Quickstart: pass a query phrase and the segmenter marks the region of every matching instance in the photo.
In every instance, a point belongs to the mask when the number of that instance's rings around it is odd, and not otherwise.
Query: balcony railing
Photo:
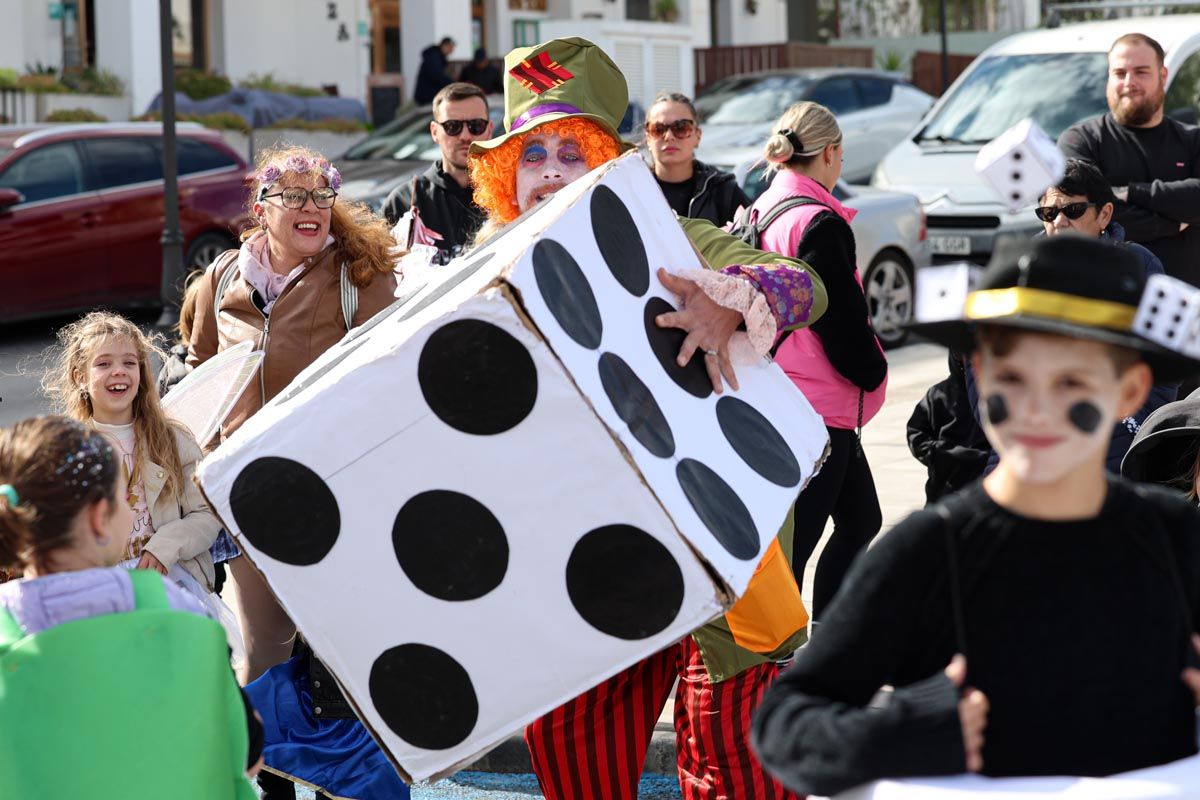
[[[696,94],[715,82],[729,76],[749,72],[782,68],[839,66],[856,67],[873,67],[874,51],[868,47],[835,47],[817,44],[789,42],[776,44],[725,46],[695,49]]]

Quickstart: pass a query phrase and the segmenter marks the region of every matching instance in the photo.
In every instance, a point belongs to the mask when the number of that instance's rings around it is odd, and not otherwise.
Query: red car
[[[112,123],[36,127],[0,125],[0,322],[105,306],[124,307],[160,305],[164,205],[161,157],[162,137],[160,123]],[[236,234],[247,224],[247,163],[214,132],[186,122],[177,127],[178,188],[186,271],[207,265],[220,251],[236,245]]]

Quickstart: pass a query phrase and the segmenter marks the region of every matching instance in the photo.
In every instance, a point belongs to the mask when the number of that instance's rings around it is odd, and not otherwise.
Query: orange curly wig
[[[520,135],[514,136],[498,147],[469,158],[469,173],[476,204],[486,211],[490,222],[508,223],[519,215],[518,199],[516,195],[516,171],[525,140],[529,134],[539,131],[577,140],[589,170],[619,156],[619,144],[597,124],[588,119],[573,117],[548,122]]]

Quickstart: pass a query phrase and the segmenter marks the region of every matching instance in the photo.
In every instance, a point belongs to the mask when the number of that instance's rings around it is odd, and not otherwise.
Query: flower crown
[[[329,187],[336,191],[340,189],[342,182],[340,172],[326,158],[317,158],[311,159],[304,155],[292,154],[281,162],[273,161],[265,165],[253,176],[260,184],[264,188],[278,181],[286,171],[302,175],[312,172],[325,177]]]

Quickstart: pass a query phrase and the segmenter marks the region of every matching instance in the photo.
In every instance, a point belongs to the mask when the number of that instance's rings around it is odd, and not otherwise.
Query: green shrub
[[[232,86],[229,80],[223,76],[186,67],[177,67],[175,71],[176,90],[195,100],[199,100],[224,94],[231,90]]]
[[[81,108],[74,108],[70,109],[60,109],[52,112],[46,116],[44,121],[49,122],[61,123],[76,122],[107,122],[107,118],[89,109]]]
[[[65,93],[70,91],[54,74],[35,73],[37,74],[25,74],[17,77],[16,86],[36,94]]]
[[[19,76],[16,70],[5,68],[0,68],[0,87],[7,88],[11,88],[16,87]]]
[[[108,96],[120,96],[124,94],[124,84],[116,75],[105,70],[96,70],[90,67],[78,73],[69,73],[63,76],[62,81],[70,90],[78,93]]]
[[[241,88],[262,90],[302,97],[310,97],[321,96],[325,94],[321,89],[284,82],[277,80],[273,72],[268,72],[262,75],[252,74],[239,82]]]
[[[356,119],[336,118],[312,121],[296,118],[290,118],[277,121],[266,127],[277,129],[292,129],[312,131],[325,131],[337,133],[358,133],[367,129],[366,123]]]
[[[209,128],[225,130],[234,130],[246,133],[250,133],[250,126],[241,116],[233,112],[218,112],[206,115],[187,113],[179,113],[175,116],[178,122],[195,122]],[[161,121],[161,112],[153,111],[134,118],[137,121]]]

